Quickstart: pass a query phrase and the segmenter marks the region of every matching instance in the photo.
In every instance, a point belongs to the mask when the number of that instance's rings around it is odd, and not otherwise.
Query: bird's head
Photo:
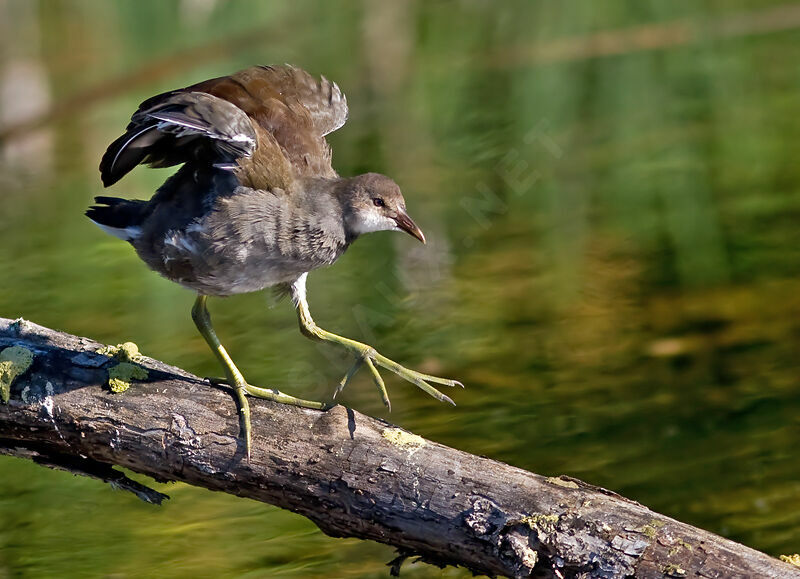
[[[341,195],[345,210],[345,223],[350,233],[355,236],[375,231],[394,230],[405,231],[425,244],[425,236],[406,212],[405,201],[398,185],[388,177],[375,173],[368,173],[346,180]]]

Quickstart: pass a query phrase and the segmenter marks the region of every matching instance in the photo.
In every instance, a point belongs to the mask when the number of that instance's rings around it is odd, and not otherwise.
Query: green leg
[[[303,274],[291,287],[292,297],[297,309],[300,328],[301,332],[309,338],[338,344],[349,350],[355,355],[356,361],[341,381],[334,394],[334,398],[339,394],[363,364],[367,366],[387,408],[392,409],[383,380],[375,366],[380,366],[389,370],[415,385],[436,399],[455,405],[454,401],[432,386],[427,382],[448,386],[464,386],[459,381],[437,377],[411,370],[380,354],[372,347],[366,344],[331,333],[317,326],[311,316],[306,296],[306,288],[305,284],[307,274]]]
[[[226,376],[225,380],[220,380],[233,388],[237,398],[237,403],[241,417],[241,429],[245,440],[248,460],[250,459],[251,441],[251,426],[249,405],[245,394],[295,406],[322,410],[329,407],[325,403],[304,400],[283,393],[277,390],[257,387],[247,383],[218,338],[213,328],[206,304],[207,296],[199,294],[192,309],[192,318],[200,333],[208,344],[223,367]]]

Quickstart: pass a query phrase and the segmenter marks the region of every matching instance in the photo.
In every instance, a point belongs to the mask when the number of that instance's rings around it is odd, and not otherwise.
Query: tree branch
[[[325,413],[252,399],[253,443],[251,463],[245,460],[235,405],[229,393],[181,370],[149,358],[134,358],[132,364],[147,371],[118,369],[126,363],[96,342],[45,328],[26,321],[0,318],[0,384],[10,382],[10,402],[0,405],[0,452],[94,477],[132,491],[145,500],[158,503],[166,497],[131,480],[111,465],[121,466],[163,481],[180,481],[277,505],[308,517],[330,536],[370,539],[397,547],[400,555],[393,563],[395,571],[409,555],[440,565],[461,565],[478,573],[516,577],[800,577],[800,569],[733,542],[653,512],[628,499],[568,477],[548,478],[440,445],[339,405]],[[115,394],[108,389],[109,369],[124,385],[127,375],[140,378],[125,393]],[[29,369],[14,364],[21,347],[34,355]]]

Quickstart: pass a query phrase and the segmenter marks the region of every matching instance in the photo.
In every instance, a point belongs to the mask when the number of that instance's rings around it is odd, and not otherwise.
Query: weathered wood
[[[0,451],[95,477],[126,487],[128,479],[108,465],[122,466],[162,481],[176,480],[270,503],[307,516],[329,535],[376,540],[399,548],[401,556],[418,556],[437,565],[461,565],[479,573],[516,577],[800,577],[800,569],[749,548],[656,513],[635,502],[569,477],[549,478],[436,444],[339,405],[324,413],[252,399],[253,443],[251,463],[245,460],[234,403],[229,393],[181,370],[148,358],[138,360],[149,376],[119,395],[107,389],[108,370],[119,361],[95,353],[102,345],[88,339],[61,333],[28,322],[0,319],[0,353],[10,346],[23,346],[34,353],[33,365],[12,384],[9,404],[0,404]],[[129,490],[154,503],[165,497],[134,484]]]

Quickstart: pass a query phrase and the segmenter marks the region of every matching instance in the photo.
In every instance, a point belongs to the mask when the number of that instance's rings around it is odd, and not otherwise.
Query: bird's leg
[[[390,403],[384,382],[375,365],[388,369],[421,389],[438,400],[455,404],[450,398],[432,386],[428,382],[448,386],[464,386],[460,382],[430,375],[411,370],[380,354],[372,347],[366,344],[331,333],[317,326],[311,316],[306,296],[306,280],[307,274],[303,274],[291,286],[292,297],[297,310],[300,329],[303,334],[312,339],[339,344],[352,352],[356,359],[354,364],[340,382],[335,392],[334,397],[340,392],[363,365],[367,366],[387,408],[391,409]]]
[[[248,384],[221,343],[214,330],[206,304],[207,296],[199,294],[192,309],[192,318],[200,333],[208,344],[223,367],[226,376],[225,380],[213,380],[218,383],[226,383],[234,389],[241,418],[241,428],[246,444],[247,455],[249,461],[251,445],[251,426],[249,405],[245,394],[291,405],[322,410],[329,407],[324,403],[304,400],[283,393],[277,390],[258,387]]]

